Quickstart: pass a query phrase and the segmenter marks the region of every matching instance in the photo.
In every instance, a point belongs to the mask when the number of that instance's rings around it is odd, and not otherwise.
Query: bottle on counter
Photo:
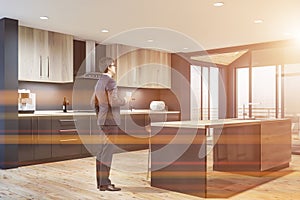
[[[67,112],[67,108],[68,102],[66,98],[67,97],[64,97],[63,102],[63,112]]]

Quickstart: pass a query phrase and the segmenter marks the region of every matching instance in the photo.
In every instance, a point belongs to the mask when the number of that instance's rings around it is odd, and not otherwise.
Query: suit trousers
[[[97,184],[97,188],[98,188],[102,185],[109,185],[111,184],[111,180],[109,178],[111,165],[112,161],[112,157],[115,152],[116,148],[115,144],[114,144],[109,140],[107,136],[111,138],[116,137],[118,133],[118,126],[114,125],[104,125],[100,126],[100,135],[103,136],[103,141],[99,146],[96,157],[96,170]]]

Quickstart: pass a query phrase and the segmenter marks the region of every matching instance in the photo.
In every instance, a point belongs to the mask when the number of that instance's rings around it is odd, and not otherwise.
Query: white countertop
[[[224,126],[228,127],[232,126],[251,125],[261,124],[262,122],[266,122],[282,120],[288,120],[286,119],[241,119],[234,118],[230,119],[226,119],[210,120],[188,121],[179,121],[161,122],[157,122],[151,123],[151,126],[160,127],[184,128],[195,128],[199,129],[212,128],[217,128],[217,127],[221,128]]]
[[[74,115],[78,116],[83,115],[81,116],[90,115],[95,115],[95,112],[83,111],[76,111],[70,110],[66,112],[64,112],[61,110],[39,110],[32,113],[20,113],[19,112],[18,117],[30,117],[47,116],[74,116]]]
[[[130,110],[122,110],[120,111],[121,115],[124,114],[178,114],[181,112],[179,111],[155,111],[147,109],[134,109]]]
[[[95,115],[95,112],[91,110],[89,111],[81,111],[69,110],[66,112],[61,111],[63,110],[38,110],[33,113],[24,114],[23,112],[22,114],[20,113],[19,112],[18,117],[28,117],[47,116],[84,116],[88,115],[92,116]],[[132,110],[121,110],[120,113],[122,115],[142,114],[166,114],[178,114],[181,112],[177,111],[152,111],[148,109],[134,109]]]

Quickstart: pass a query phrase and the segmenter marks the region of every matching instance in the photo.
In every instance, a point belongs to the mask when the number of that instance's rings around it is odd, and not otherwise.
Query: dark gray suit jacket
[[[95,87],[95,97],[97,98],[99,109],[97,123],[99,125],[120,125],[120,106],[124,105],[126,102],[124,98],[120,97],[119,96],[117,86],[115,80],[105,74],[101,75]]]

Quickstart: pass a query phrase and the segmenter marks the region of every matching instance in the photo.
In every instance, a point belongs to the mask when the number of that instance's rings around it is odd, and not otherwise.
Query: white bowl
[[[152,101],[150,104],[150,109],[156,111],[160,111],[165,110],[165,105],[164,101]]]

